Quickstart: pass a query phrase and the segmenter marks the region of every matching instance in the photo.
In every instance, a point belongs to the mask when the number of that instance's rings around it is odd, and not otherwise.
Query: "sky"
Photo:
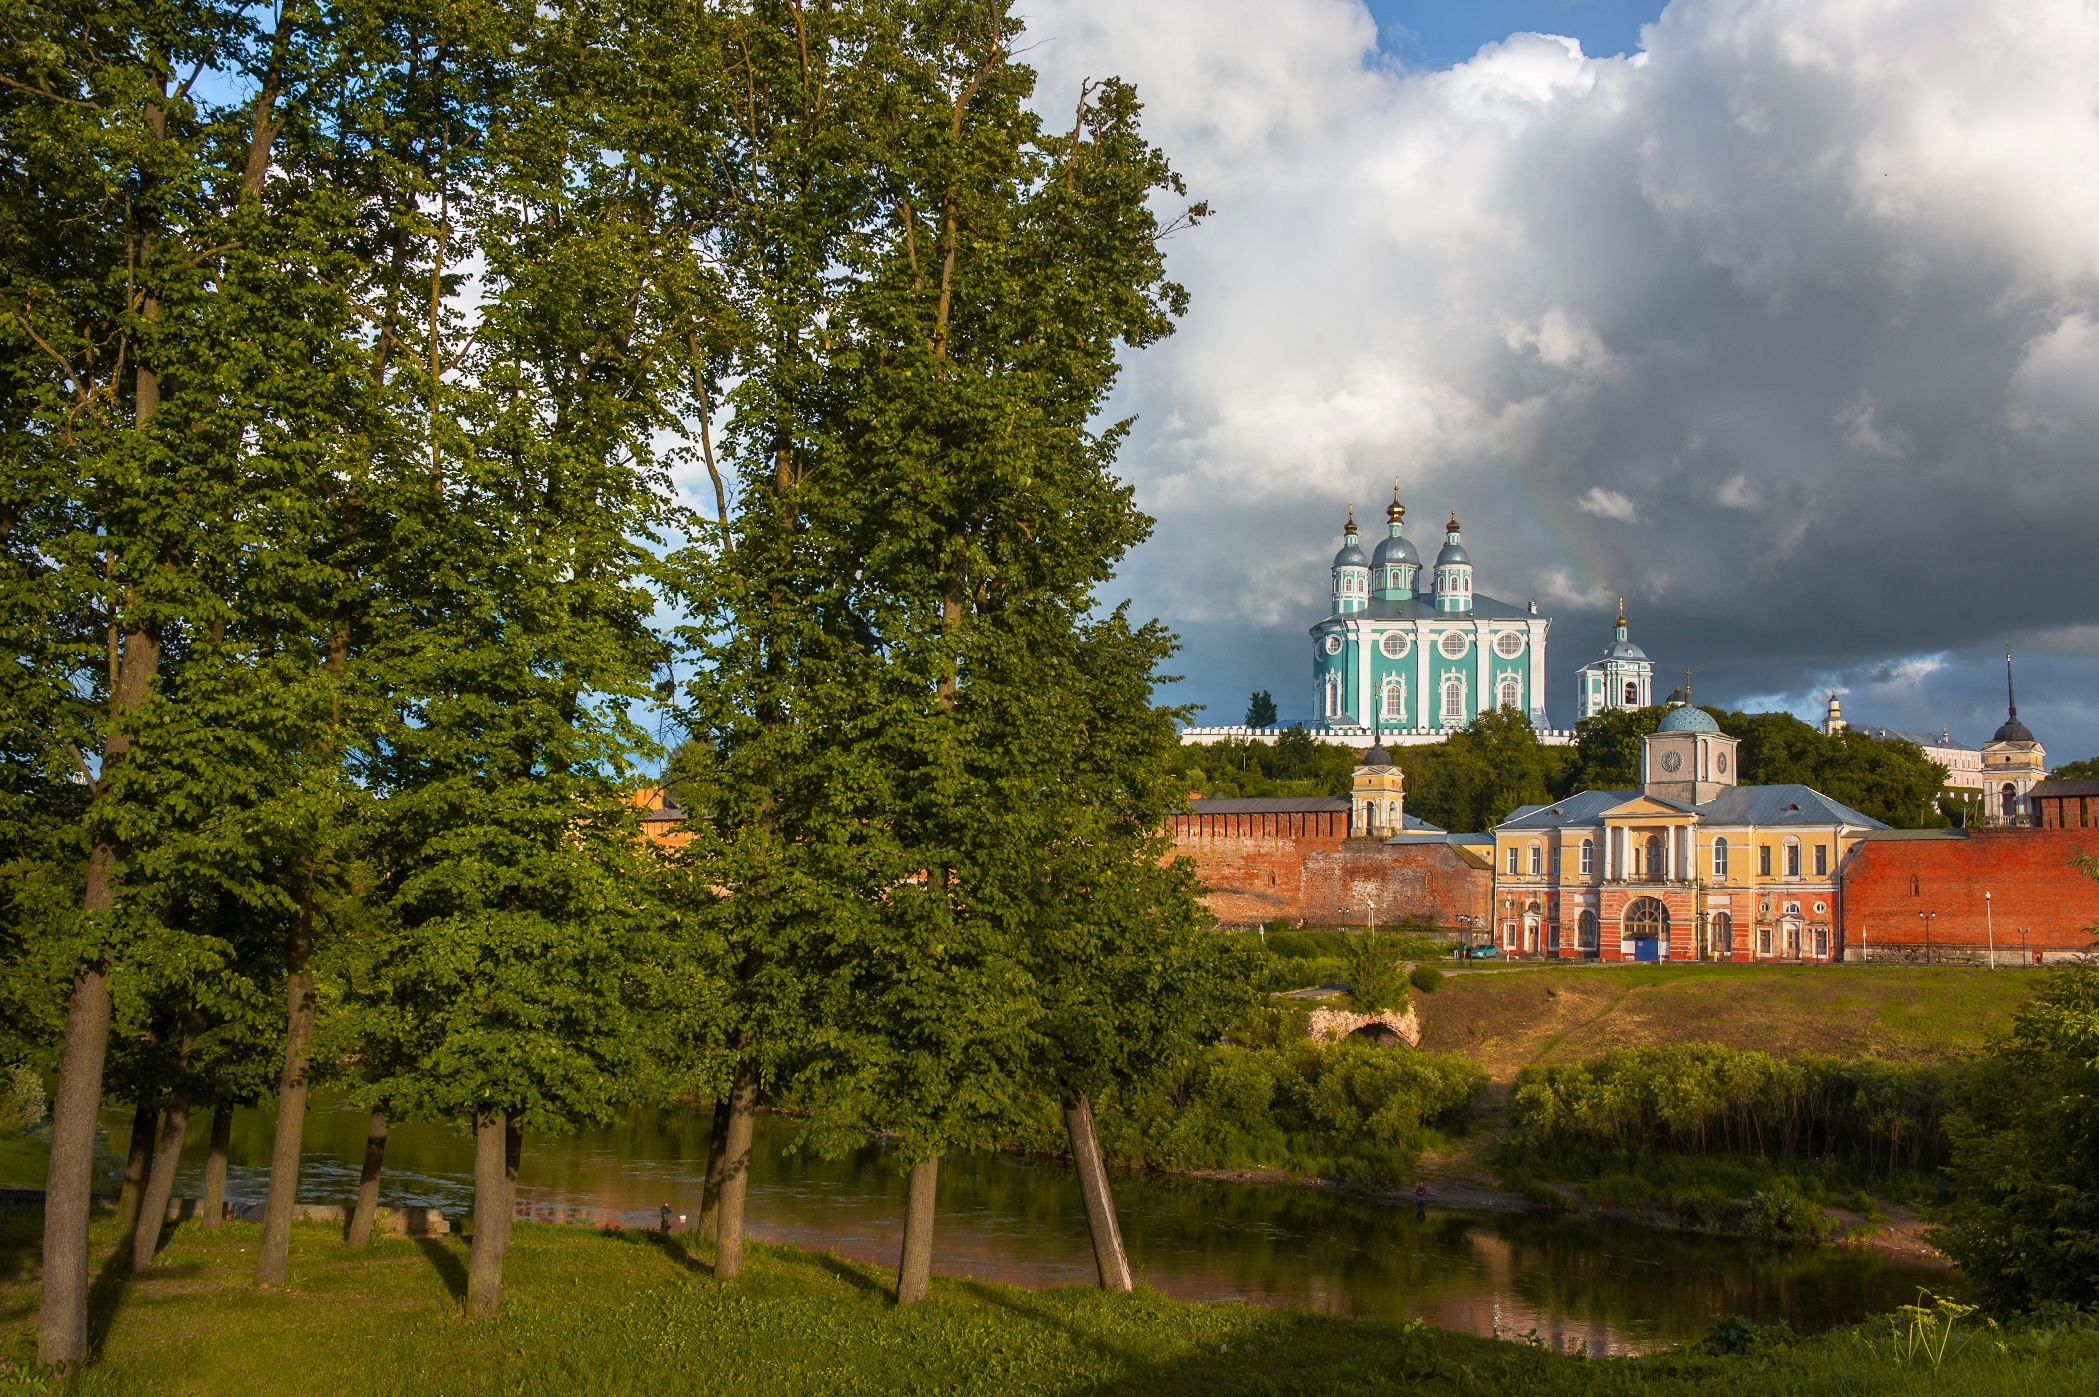
[[[2004,645],[2017,654],[2020,712],[2058,762],[2099,754],[2099,392],[2099,9],[2076,0],[1908,0],[1534,0],[1476,4],[1338,0],[1034,0],[1025,7],[1042,111],[1061,125],[1082,79],[1116,73],[1138,85],[1149,131],[1214,215],[1170,245],[1170,269],[1193,299],[1175,337],[1129,359],[1111,411],[1138,419],[1118,465],[1158,526],[1118,575],[1117,588],[1184,637],[1171,699],[1207,705],[1202,722],[1239,722],[1251,689],[1271,690],[1286,718],[1310,711],[1310,625],[1322,616],[1345,509],[1380,523],[1396,476],[1417,546],[1456,508],[1482,591],[1552,616],[1547,699],[1556,727],[1574,722],[1574,671],[1607,641],[1618,596],[1665,692],[1689,669],[1699,702],[1818,715],[1834,687],[1853,722],[1939,730],[1979,745],[2004,718]]]

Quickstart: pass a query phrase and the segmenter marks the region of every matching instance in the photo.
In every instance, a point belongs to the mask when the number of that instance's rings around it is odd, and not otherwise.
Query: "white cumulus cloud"
[[[1637,519],[1637,510],[1633,501],[1623,494],[1598,486],[1592,488],[1576,501],[1576,507],[1584,512],[1614,520],[1629,522]]]

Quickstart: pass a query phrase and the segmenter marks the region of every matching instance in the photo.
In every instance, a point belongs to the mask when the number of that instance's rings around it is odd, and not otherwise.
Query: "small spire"
[[[1618,615],[1616,624],[1622,627],[1627,624],[1626,620],[1624,598],[1621,596],[1618,600]]]
[[[1402,524],[1405,512],[1405,506],[1399,502],[1399,479],[1395,474],[1393,490],[1393,500],[1386,512],[1393,526],[1397,527]]]
[[[2008,716],[2010,720],[2016,720],[2016,705],[2013,684],[2012,657],[2011,648],[2007,639],[2006,646]]]
[[[1456,534],[1460,532],[1460,526],[1455,511],[1455,506],[1453,502],[1449,521],[1447,525],[1447,533]]]
[[[1345,528],[1345,533],[1350,536],[1357,534],[1357,527],[1353,517],[1353,505],[1350,501],[1348,508],[1347,522]]]

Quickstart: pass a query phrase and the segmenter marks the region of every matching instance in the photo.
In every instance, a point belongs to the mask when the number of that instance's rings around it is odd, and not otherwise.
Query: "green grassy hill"
[[[1974,1055],[2037,983],[2032,971],[1931,968],[1794,966],[1538,965],[1454,972],[1436,994],[1415,996],[1424,1022],[1423,1050],[1464,1055],[1486,1067],[1496,1083],[1507,1083],[1525,1064],[1575,1063],[1621,1046],[1698,1041],[1783,1054],[1812,1051],[1842,1056],[1871,1055],[1899,1061],[1946,1061]]]

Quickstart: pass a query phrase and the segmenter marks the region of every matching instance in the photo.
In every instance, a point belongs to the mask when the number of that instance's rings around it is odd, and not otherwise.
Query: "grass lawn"
[[[478,1324],[459,1317],[467,1251],[459,1240],[385,1240],[354,1256],[341,1251],[333,1228],[295,1227],[291,1286],[259,1294],[249,1280],[259,1226],[230,1226],[211,1236],[182,1223],[147,1278],[129,1283],[103,1265],[120,1239],[112,1222],[97,1222],[96,1362],[69,1380],[31,1371],[38,1215],[16,1208],[0,1226],[0,1388],[58,1392],[460,1393],[499,1392],[945,1393],[1342,1394],[1389,1393],[1974,1393],[2024,1397],[2099,1390],[2099,1330],[2080,1328],[2007,1336],[1985,1333],[1952,1356],[1941,1373],[1861,1331],[1735,1357],[1676,1355],[1602,1362],[1410,1324],[1365,1322],[1311,1312],[1179,1303],[1150,1292],[1111,1298],[1089,1288],[1034,1292],[970,1281],[936,1280],[929,1301],[902,1313],[890,1305],[885,1274],[822,1255],[755,1245],[744,1280],[721,1286],[684,1242],[646,1233],[609,1234],[517,1223],[502,1317]]]
[[[1972,1056],[2039,983],[2034,971],[1850,966],[1597,965],[1545,964],[1451,974],[1435,994],[1414,996],[1424,1022],[1422,1049],[1466,1056],[1486,1067],[1496,1082],[1505,1084],[1527,1063],[1577,1063],[1618,1047],[1699,1040],[1782,1055],[1807,1050],[1842,1056],[1873,1055],[1893,1060],[1940,1061]]]

